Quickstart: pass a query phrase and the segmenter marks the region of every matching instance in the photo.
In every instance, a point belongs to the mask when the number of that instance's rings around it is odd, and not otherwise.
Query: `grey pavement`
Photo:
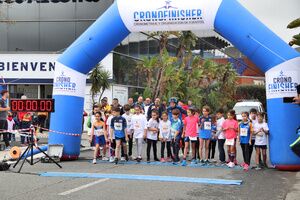
[[[128,199],[133,200],[137,199],[166,200],[189,199],[193,200],[200,199],[247,199],[264,200],[283,199],[294,200],[299,199],[300,178],[299,173],[291,172],[284,172],[273,169],[268,169],[259,171],[253,170],[246,172],[238,169],[216,168],[200,168],[169,166],[159,166],[136,164],[124,164],[116,165],[109,163],[102,163],[94,165],[90,162],[92,158],[92,151],[88,150],[82,152],[79,161],[60,162],[63,168],[59,169],[55,164],[49,164],[39,163],[33,166],[25,164],[21,174],[15,173],[19,166],[15,170],[11,167],[10,171],[0,172],[0,200],[22,200],[33,199],[54,200],[77,199],[75,200],[102,199]],[[120,174],[143,175],[150,175],[182,177],[204,178],[227,179],[242,180],[243,182],[241,186],[227,185],[216,185],[193,183],[166,182],[137,180],[98,179],[86,178],[40,177],[38,174],[44,172],[65,172],[88,173]],[[85,137],[83,143],[87,144]],[[241,160],[240,153],[239,160]]]

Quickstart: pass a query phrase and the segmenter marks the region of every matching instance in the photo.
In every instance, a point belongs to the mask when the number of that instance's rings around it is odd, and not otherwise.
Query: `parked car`
[[[235,110],[237,118],[238,121],[242,120],[242,115],[241,117],[242,112],[249,112],[250,114],[250,109],[254,108],[258,111],[256,112],[262,112],[264,113],[265,111],[263,107],[262,103],[256,100],[242,100],[238,102],[237,102],[233,108],[233,110]]]

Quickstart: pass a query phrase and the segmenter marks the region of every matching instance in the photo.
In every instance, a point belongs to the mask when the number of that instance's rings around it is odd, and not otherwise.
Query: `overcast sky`
[[[286,27],[289,23],[295,19],[300,17],[300,0],[237,0],[244,6],[267,26],[284,40],[287,42],[291,39],[293,35],[300,33],[300,28],[296,29],[287,29]]]

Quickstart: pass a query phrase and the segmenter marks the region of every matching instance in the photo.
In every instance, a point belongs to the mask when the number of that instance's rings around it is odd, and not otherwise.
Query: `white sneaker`
[[[103,157],[102,160],[103,161],[107,161],[110,160],[106,157]]]
[[[104,147],[100,146],[100,150],[104,149],[102,148]]]
[[[217,161],[214,159],[210,159],[211,164],[212,163],[216,163]]]
[[[232,162],[230,162],[229,164],[228,162],[228,167],[232,168],[236,165]]]
[[[121,157],[121,161],[124,162],[125,161],[125,157]]]
[[[96,164],[97,162],[97,160],[95,159],[93,159],[93,164]]]
[[[109,161],[110,163],[114,162],[114,157],[110,157]]]

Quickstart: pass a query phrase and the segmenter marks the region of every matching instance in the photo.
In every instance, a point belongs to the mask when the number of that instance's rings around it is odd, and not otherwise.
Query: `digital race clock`
[[[10,102],[10,107],[12,112],[25,112],[23,111],[32,112],[54,112],[54,99],[11,99]]]

